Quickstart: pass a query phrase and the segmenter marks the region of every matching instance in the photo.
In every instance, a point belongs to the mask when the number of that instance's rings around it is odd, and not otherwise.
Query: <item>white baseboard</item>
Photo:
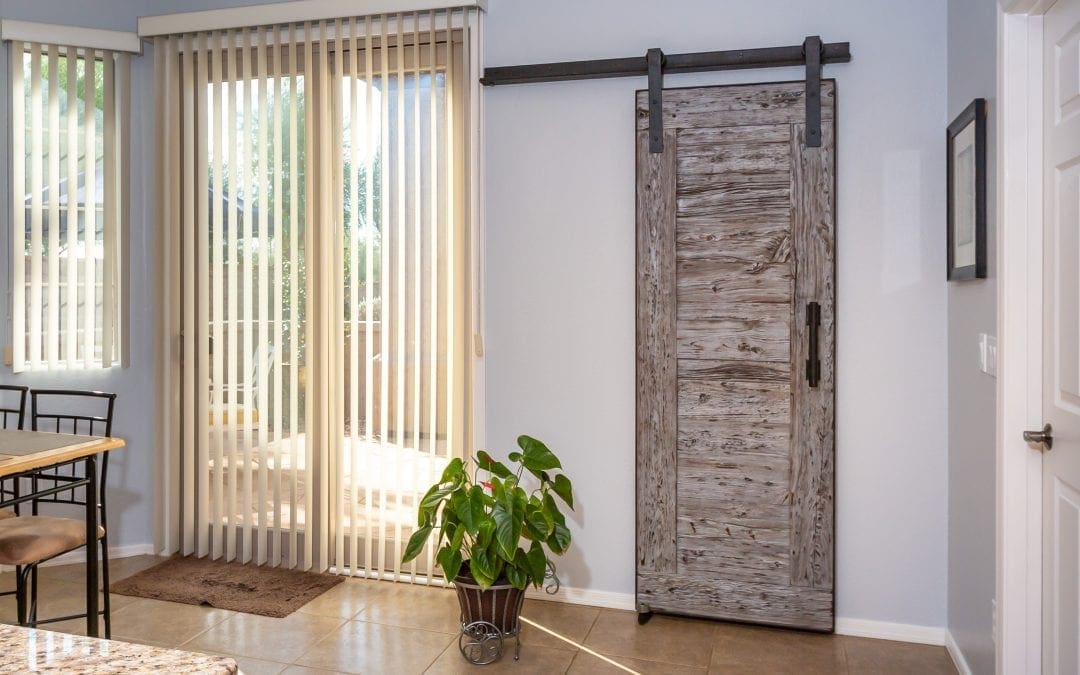
[[[151,555],[155,553],[154,547],[151,543],[120,546],[113,546],[109,548],[109,556],[111,560],[140,555]],[[86,561],[85,548],[80,548],[40,564],[41,567],[47,567],[82,563]],[[0,571],[4,572],[13,571],[15,567],[0,565]]]
[[[839,617],[836,620],[836,633],[842,635],[855,636],[940,646],[947,645],[945,628]],[[525,596],[529,598],[608,608],[634,611],[636,607],[634,594],[585,589],[562,586],[557,594],[551,595],[540,589],[529,588]],[[965,675],[965,671],[961,670],[961,675]]]
[[[945,628],[939,627],[896,623],[872,620],[836,617],[835,632],[841,635],[872,638],[940,646],[945,645]]]
[[[960,675],[972,675],[972,671],[963,654],[953,637],[950,631],[945,630],[945,646],[957,670]]]
[[[557,594],[549,594],[544,590],[531,587],[526,590],[526,597],[541,600],[546,600],[613,609],[628,610],[636,610],[635,598],[633,594],[561,586]]]

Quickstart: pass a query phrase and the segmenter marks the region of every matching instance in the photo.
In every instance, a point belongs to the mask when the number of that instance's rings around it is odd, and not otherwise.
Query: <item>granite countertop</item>
[[[8,625],[0,625],[0,673],[159,673],[201,673],[231,675],[238,673],[237,663],[232,658],[88,637]]]

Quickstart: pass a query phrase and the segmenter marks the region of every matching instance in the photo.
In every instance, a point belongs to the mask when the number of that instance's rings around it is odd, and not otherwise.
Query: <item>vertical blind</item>
[[[121,262],[127,208],[124,196],[129,99],[130,57],[127,53],[12,40],[10,53],[12,98],[12,270],[13,367],[16,372],[42,369],[109,367],[120,362],[123,351]]]
[[[164,439],[171,478],[166,488],[167,549],[213,558],[413,580],[432,579],[433,551],[403,569],[398,561],[416,522],[417,501],[451,457],[462,455],[471,442],[467,424],[471,340],[471,232],[475,211],[466,195],[471,152],[468,129],[474,123],[476,9],[450,9],[156,37],[154,41],[160,157],[158,191],[163,229],[162,337],[170,358],[161,383],[167,409]]]

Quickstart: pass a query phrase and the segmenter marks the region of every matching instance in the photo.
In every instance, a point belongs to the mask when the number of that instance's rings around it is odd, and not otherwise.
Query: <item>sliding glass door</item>
[[[417,501],[451,457],[463,454],[468,444],[466,417],[470,342],[468,204],[466,198],[469,15],[459,11],[376,17],[159,39],[159,68],[176,75],[164,92],[166,161],[177,173],[162,176],[175,247],[179,334],[176,516],[180,551],[230,560],[377,575],[431,577],[432,552],[402,570],[398,560],[416,521]]]

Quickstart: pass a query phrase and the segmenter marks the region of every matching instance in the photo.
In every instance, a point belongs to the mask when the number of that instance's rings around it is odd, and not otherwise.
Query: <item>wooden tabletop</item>
[[[95,437],[38,431],[8,430],[0,430],[0,477],[23,472],[85,457],[125,446],[123,439],[111,437]]]

